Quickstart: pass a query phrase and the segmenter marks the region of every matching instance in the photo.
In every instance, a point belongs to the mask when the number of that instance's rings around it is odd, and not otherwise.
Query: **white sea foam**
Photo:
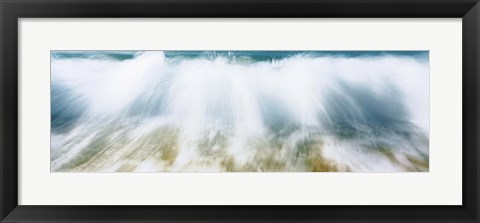
[[[242,62],[222,56],[214,58],[191,58],[169,59],[160,51],[143,52],[132,59],[124,60],[72,59],[52,59],[52,86],[63,86],[81,102],[63,101],[54,106],[77,107],[84,110],[72,126],[74,130],[63,132],[63,135],[76,134],[77,143],[65,142],[63,146],[67,145],[76,150],[86,133],[78,134],[80,126],[90,126],[88,130],[108,128],[106,123],[123,123],[120,129],[111,131],[127,131],[131,141],[124,143],[124,147],[132,146],[135,141],[155,130],[157,126],[171,126],[178,131],[178,151],[170,170],[183,171],[194,171],[198,169],[215,169],[217,165],[199,167],[196,159],[202,155],[197,142],[206,139],[217,140],[219,132],[227,138],[227,154],[235,158],[236,163],[250,163],[260,146],[253,146],[261,138],[280,137],[285,150],[295,150],[295,143],[311,136],[311,132],[320,133],[323,145],[322,155],[327,158],[354,171],[396,171],[402,168],[382,154],[354,148],[365,148],[365,139],[341,141],[335,140],[331,129],[345,121],[359,131],[364,128],[367,133],[378,125],[383,126],[387,122],[407,123],[428,138],[429,128],[429,63],[406,57],[387,56],[354,58],[299,55],[273,61]],[[428,142],[425,148],[406,148],[404,154],[415,156],[416,151],[428,155]],[[402,148],[415,146],[419,143],[392,136]],[[138,167],[137,171],[150,168],[154,171],[162,171],[161,167],[153,168],[152,159]],[[59,137],[57,133],[53,133],[55,142]],[[292,169],[302,171],[301,165]],[[134,145],[138,150],[142,145]]]

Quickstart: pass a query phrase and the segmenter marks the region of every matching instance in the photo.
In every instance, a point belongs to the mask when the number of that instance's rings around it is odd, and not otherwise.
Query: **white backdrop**
[[[310,204],[333,205],[349,204],[356,205],[387,204],[409,205],[413,204],[462,205],[462,91],[461,19],[19,19],[19,29],[19,200],[19,205],[112,205],[211,204]],[[430,172],[424,173],[50,173],[50,50],[430,50]]]

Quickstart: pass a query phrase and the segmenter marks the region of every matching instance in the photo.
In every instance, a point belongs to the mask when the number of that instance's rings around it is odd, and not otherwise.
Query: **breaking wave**
[[[204,172],[295,171],[299,172],[324,171],[389,172],[428,171],[429,97],[429,72],[428,61],[405,55],[387,54],[359,56],[297,52],[280,55],[267,51],[240,54],[230,53],[175,54],[159,51],[145,51],[120,54],[85,53],[68,57],[53,53],[51,65],[51,125],[52,129],[51,166],[54,172]]]

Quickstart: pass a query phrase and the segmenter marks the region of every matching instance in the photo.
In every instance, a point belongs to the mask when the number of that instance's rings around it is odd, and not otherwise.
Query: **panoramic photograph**
[[[56,50],[51,52],[51,145],[50,156],[51,172],[137,172],[150,173],[173,172],[177,173],[266,172],[429,172],[429,51],[156,51],[135,50],[90,51]]]

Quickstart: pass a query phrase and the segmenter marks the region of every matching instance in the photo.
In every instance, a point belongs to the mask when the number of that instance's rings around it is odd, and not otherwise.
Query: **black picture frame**
[[[480,5],[477,0],[144,0],[140,1],[132,0],[0,0],[1,72],[0,111],[0,222],[203,222],[473,222],[479,222],[479,187],[479,169],[480,159],[478,149],[479,103],[480,13]],[[74,18],[76,17],[87,18],[178,17],[208,17],[217,18],[238,17],[279,18],[303,17],[308,18],[316,17],[422,18],[428,17],[437,18],[462,18],[463,64],[462,84],[463,134],[463,183],[463,205],[459,206],[315,206],[117,206],[32,206],[18,205],[18,36],[18,18]]]

